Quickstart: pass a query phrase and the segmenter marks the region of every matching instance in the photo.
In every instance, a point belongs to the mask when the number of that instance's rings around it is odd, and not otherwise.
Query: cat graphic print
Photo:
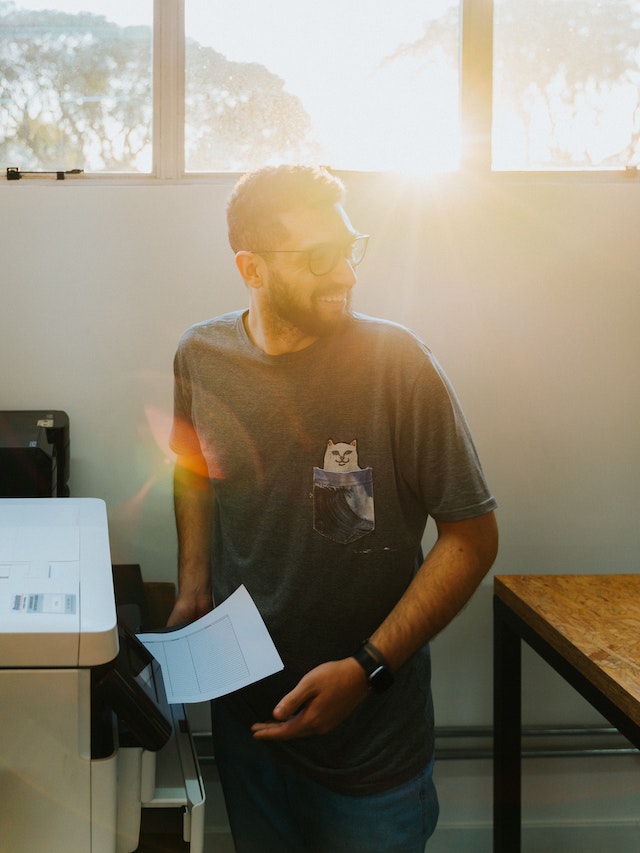
[[[359,468],[357,441],[345,442],[335,442],[329,438],[324,454],[324,468],[313,467],[313,516],[314,530],[323,536],[341,544],[348,544],[372,532],[375,527],[372,468]]]

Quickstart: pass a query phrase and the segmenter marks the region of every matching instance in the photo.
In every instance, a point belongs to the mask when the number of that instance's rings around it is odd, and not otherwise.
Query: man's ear
[[[256,288],[261,287],[264,281],[266,270],[264,260],[261,256],[249,251],[241,250],[235,254],[235,263],[245,283],[249,286]]]

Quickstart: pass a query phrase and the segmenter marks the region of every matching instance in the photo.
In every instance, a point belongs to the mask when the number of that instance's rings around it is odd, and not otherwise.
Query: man
[[[461,610],[491,566],[498,548],[494,506],[455,394],[430,351],[406,328],[351,313],[351,293],[368,238],[355,231],[343,208],[344,186],[323,169],[280,167],[251,172],[238,182],[228,206],[229,239],[249,295],[249,308],[192,327],[182,338],[175,359],[176,391],[172,447],[176,451],[175,506],[179,545],[179,593],[169,624],[185,623],[202,615],[244,583],[257,604],[285,664],[284,671],[213,703],[214,747],[237,851],[404,853],[422,851],[436,824],[438,805],[432,779],[433,729],[428,642]],[[436,521],[437,541],[425,560],[415,561],[428,515]]]

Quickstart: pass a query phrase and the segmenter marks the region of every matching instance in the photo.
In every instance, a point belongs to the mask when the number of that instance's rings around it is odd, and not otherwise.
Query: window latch
[[[85,173],[83,169],[77,169],[54,171],[22,171],[17,167],[7,167],[6,172],[6,176],[7,180],[19,180],[24,176],[32,176],[55,175],[57,180],[64,180],[67,175],[76,175]]]

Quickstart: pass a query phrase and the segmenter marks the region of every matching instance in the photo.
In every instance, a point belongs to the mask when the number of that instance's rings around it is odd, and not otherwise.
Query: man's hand
[[[179,596],[175,602],[172,610],[167,621],[167,627],[182,626],[192,622],[205,615],[213,609],[213,600],[210,592],[188,598],[185,596]]]
[[[307,673],[293,690],[280,701],[273,712],[274,720],[270,722],[257,723],[252,726],[254,738],[264,740],[284,740],[326,733],[345,720],[368,694],[369,688],[364,671],[354,658],[346,658],[342,660],[324,663]]]

